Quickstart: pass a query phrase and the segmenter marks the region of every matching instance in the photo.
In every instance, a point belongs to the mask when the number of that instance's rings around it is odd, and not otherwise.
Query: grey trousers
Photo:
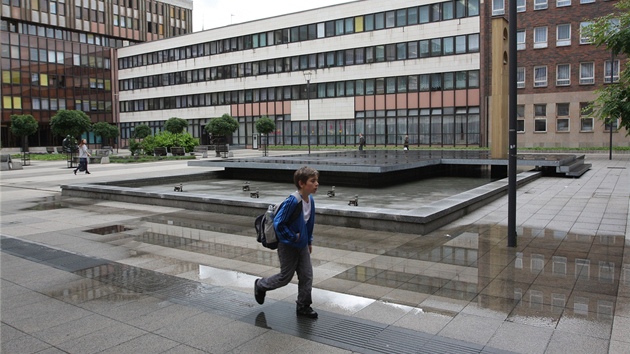
[[[287,285],[292,279],[294,274],[297,272],[298,280],[298,296],[296,302],[298,307],[310,306],[312,302],[311,294],[312,290],[313,273],[310,255],[308,246],[300,249],[287,245],[280,242],[277,250],[280,263],[280,273],[262,279],[258,281],[258,286],[260,290],[267,291],[273,290]]]

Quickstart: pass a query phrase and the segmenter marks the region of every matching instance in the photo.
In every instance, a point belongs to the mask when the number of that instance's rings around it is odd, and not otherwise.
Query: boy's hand
[[[308,245],[309,250],[309,254],[312,254],[312,245]]]

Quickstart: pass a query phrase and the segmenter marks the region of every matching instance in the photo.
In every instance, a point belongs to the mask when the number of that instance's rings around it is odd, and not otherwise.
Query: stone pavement
[[[543,177],[520,188],[517,194],[518,248],[507,248],[507,197],[501,198],[426,236],[317,225],[313,256],[315,278],[313,297],[319,320],[296,320],[293,305],[296,294],[296,283],[269,293],[264,305],[255,304],[252,287],[254,279],[278,271],[277,255],[256,244],[250,218],[130,203],[60,197],[59,185],[80,181],[103,182],[146,177],[179,176],[208,170],[186,165],[186,160],[135,165],[92,165],[90,175],[73,175],[64,162],[33,162],[23,170],[3,171],[0,177],[2,251],[0,255],[1,353],[213,353],[401,352],[630,353],[630,257],[624,248],[629,244],[630,154],[606,155],[586,155],[593,168],[579,179]],[[258,151],[236,150],[235,157],[261,155]]]

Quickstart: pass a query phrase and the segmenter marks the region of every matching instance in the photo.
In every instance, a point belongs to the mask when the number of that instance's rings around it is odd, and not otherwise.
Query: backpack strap
[[[295,209],[291,214],[291,216],[289,219],[288,223],[291,224],[295,221],[303,210],[302,209],[302,198],[298,191],[295,192],[290,195],[293,195],[298,201],[298,203]]]

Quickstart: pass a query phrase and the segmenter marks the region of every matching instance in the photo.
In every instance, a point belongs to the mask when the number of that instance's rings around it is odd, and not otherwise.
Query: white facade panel
[[[345,98],[324,99],[310,99],[310,117],[311,121],[321,120],[342,119],[354,119],[354,97],[343,97]],[[306,100],[291,101],[291,121],[308,121],[308,101]]]
[[[120,113],[120,118],[122,122],[137,122],[160,121],[165,121],[173,117],[188,119],[198,119],[218,117],[222,116],[224,114],[230,114],[230,105],[224,106],[200,107],[181,109],[175,109],[125,113]]]

